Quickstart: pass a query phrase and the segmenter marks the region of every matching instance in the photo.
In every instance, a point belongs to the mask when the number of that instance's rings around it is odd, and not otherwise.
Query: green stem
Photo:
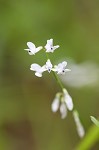
[[[49,59],[49,57],[46,51],[46,58]]]
[[[62,88],[64,88],[62,83],[59,78],[56,74],[55,72],[52,72],[57,82],[62,90],[64,89]]]

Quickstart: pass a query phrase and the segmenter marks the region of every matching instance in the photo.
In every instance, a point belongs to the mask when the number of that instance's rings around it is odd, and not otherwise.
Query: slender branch
[[[64,86],[63,88],[63,85],[61,81],[54,71],[53,72],[52,71],[53,75],[55,78],[61,89],[63,90]]]

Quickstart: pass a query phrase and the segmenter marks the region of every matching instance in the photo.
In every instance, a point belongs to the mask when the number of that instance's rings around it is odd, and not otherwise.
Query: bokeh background
[[[45,73],[42,78],[37,78],[29,68],[32,63],[44,64],[46,60],[45,54],[41,51],[34,56],[29,56],[27,52],[23,50],[28,47],[26,46],[27,41],[35,42],[36,46],[45,45],[48,39],[53,38],[55,45],[59,44],[61,48],[49,55],[53,62],[57,63],[63,60],[68,61],[68,67],[73,70],[63,78],[61,78],[65,86],[68,90],[73,99],[76,108],[79,112],[81,120],[87,133],[92,123],[90,120],[90,115],[97,117],[99,116],[99,51],[99,1],[95,0],[73,0],[34,0],[0,0],[0,150],[74,150],[81,140],[77,134],[75,124],[71,113],[69,111],[67,118],[63,120],[61,120],[59,112],[55,114],[52,113],[51,108],[51,104],[55,95],[60,89],[51,74]],[[93,150],[98,150],[99,148],[98,140],[91,148]]]

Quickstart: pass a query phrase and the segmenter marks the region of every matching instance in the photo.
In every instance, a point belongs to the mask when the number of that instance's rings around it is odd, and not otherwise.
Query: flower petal
[[[61,62],[63,63],[59,63],[59,64],[54,66],[53,71],[56,71],[58,75],[59,74],[64,74],[69,71],[70,71],[70,69],[66,69],[67,62],[65,61]]]
[[[65,61],[63,61],[62,64],[65,68],[67,64],[67,62]]]
[[[55,49],[56,49],[60,46],[59,45],[53,46],[53,39],[49,39],[51,40],[47,40],[47,44],[45,46],[46,52],[52,52],[53,53]]]
[[[68,94],[67,93],[64,97],[64,100],[68,109],[68,110],[72,111],[73,109],[73,104],[71,96]]]
[[[50,73],[52,69],[52,64],[50,60],[51,59],[48,59],[45,66],[46,66],[46,68],[48,71]]]
[[[38,72],[35,72],[35,75],[38,77],[42,77],[42,73]]]
[[[31,42],[27,42],[27,46],[30,47],[28,48],[32,50],[36,48],[34,44]]]
[[[36,48],[36,52],[40,51],[40,50],[44,47],[40,46]]]
[[[37,72],[41,70],[39,69],[43,68],[39,65],[35,63],[31,65],[30,70],[36,71]]]
[[[51,40],[47,40],[47,44],[51,46],[52,48],[53,44],[53,39],[49,39]]]
[[[46,65],[44,65],[43,64],[42,69],[43,72],[47,70],[46,67]]]
[[[68,110],[72,111],[73,109],[73,102],[71,97],[68,93],[66,89],[64,87],[63,92],[64,96],[64,100],[68,109]]]
[[[53,46],[53,50],[54,50],[60,47],[59,45],[55,45],[57,46]]]
[[[66,72],[72,71],[69,69],[65,69],[65,73]]]
[[[51,108],[51,109],[53,112],[57,112],[57,109],[58,111],[60,101],[58,97],[55,97],[55,98],[52,103]]]
[[[61,118],[64,119],[67,115],[67,110],[66,105],[63,101],[60,106],[60,108]]]

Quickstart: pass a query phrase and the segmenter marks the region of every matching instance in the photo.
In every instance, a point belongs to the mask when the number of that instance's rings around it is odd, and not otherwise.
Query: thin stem
[[[52,72],[57,82],[63,91],[64,86],[63,88],[63,85],[61,81],[54,71]]]
[[[49,57],[46,51],[46,58],[49,59]]]

